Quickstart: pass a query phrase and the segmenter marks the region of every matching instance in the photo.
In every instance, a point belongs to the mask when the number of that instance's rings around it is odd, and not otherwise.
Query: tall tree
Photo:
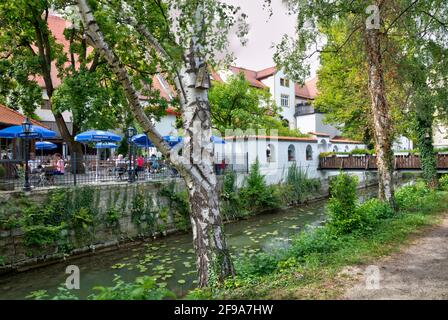
[[[108,63],[122,86],[134,116],[157,148],[175,165],[185,182],[188,190],[191,213],[190,217],[193,233],[193,242],[197,258],[196,262],[199,275],[199,287],[207,286],[212,276],[221,280],[235,273],[227,246],[218,204],[217,179],[214,173],[210,107],[208,99],[208,90],[210,86],[209,68],[217,60],[217,54],[224,51],[228,43],[228,33],[232,27],[241,38],[248,30],[243,22],[244,15],[237,16],[239,9],[216,0],[146,1],[137,0],[119,1],[94,1],[76,0],[84,24],[88,30],[89,39]],[[139,65],[153,64],[162,70],[177,92],[184,134],[181,157],[176,148],[171,151],[144,111],[139,99],[138,82],[135,82],[131,70],[135,70],[136,65],[125,65],[127,55],[139,55],[141,52],[147,57]],[[121,52],[109,44],[115,36],[126,40],[128,47],[126,52]],[[164,21],[157,20],[156,15],[164,17]]]
[[[14,109],[22,109],[25,114],[35,117],[34,110],[43,103],[42,90],[37,79],[42,79],[50,108],[62,138],[67,143],[70,152],[82,153],[82,145],[74,140],[74,136],[83,128],[105,128],[116,127],[119,122],[121,111],[119,107],[125,103],[121,90],[112,79],[110,72],[99,58],[99,54],[88,46],[82,29],[73,20],[71,26],[63,29],[67,47],[57,39],[49,24],[51,17],[50,10],[66,8],[65,2],[53,0],[35,0],[31,1],[19,0],[0,3],[0,54],[2,58],[0,65],[1,74],[0,99]],[[62,114],[65,111],[71,111],[73,128],[71,133]],[[79,166],[78,171],[82,172],[84,166]],[[60,25],[56,25],[57,31],[59,32]]]
[[[393,131],[390,108],[386,95],[384,54],[389,50],[394,50],[395,44],[392,39],[407,28],[415,25],[415,21],[409,18],[417,16],[422,17],[440,10],[445,10],[446,3],[441,0],[426,1],[412,0],[397,1],[369,0],[338,1],[326,0],[288,0],[287,2],[293,12],[297,14],[297,39],[292,40],[286,36],[279,45],[275,60],[282,65],[287,72],[295,78],[302,79],[309,71],[309,66],[304,62],[313,54],[325,52],[337,55],[341,53],[341,48],[352,41],[359,41],[364,57],[363,61],[366,65],[368,77],[367,84],[370,97],[370,104],[379,178],[379,197],[388,201],[394,206],[393,161],[392,145]],[[339,20],[349,27],[346,39],[341,44],[332,42],[331,38],[322,37],[325,33],[318,32],[326,29]],[[321,43],[326,41],[325,49],[322,49]],[[412,36],[419,37],[420,33],[416,33]]]
[[[263,89],[252,87],[249,82],[245,79],[243,74],[238,74],[228,78],[226,82],[215,82],[209,92],[209,99],[211,108],[212,126],[223,135],[227,129],[232,130],[265,129],[269,135],[269,130],[274,129],[279,135],[292,136],[300,136],[300,133],[289,129],[281,120],[278,108],[273,100],[269,91]]]

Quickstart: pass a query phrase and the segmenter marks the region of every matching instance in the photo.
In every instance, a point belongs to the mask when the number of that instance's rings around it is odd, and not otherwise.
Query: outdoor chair
[[[126,179],[127,168],[124,164],[124,166],[121,165],[115,168],[116,179],[121,181],[123,178],[124,176]]]

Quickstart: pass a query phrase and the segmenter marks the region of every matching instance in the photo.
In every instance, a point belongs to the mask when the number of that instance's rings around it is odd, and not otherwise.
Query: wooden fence
[[[320,158],[319,163],[319,169],[322,170],[377,170],[376,160],[376,156],[368,155],[356,155],[338,156],[332,155],[334,156]],[[421,163],[419,155],[410,154],[408,155],[395,155],[394,160],[394,170],[421,170]],[[437,170],[448,170],[448,154],[437,154]]]

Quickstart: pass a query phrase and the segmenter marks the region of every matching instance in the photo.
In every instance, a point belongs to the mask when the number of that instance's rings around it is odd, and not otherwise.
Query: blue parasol
[[[212,135],[211,140],[214,144],[225,144],[225,141],[219,137],[215,136],[213,136]]]
[[[16,138],[52,138],[56,136],[56,132],[50,130],[39,126],[33,125],[30,126],[30,132],[27,134],[25,134],[21,125],[17,125],[15,126],[11,126],[4,129],[0,130],[0,137],[3,138],[11,138],[9,139]]]
[[[114,143],[102,142],[98,142],[100,143],[96,143],[95,148],[98,149],[112,149],[117,148],[117,145]]]
[[[36,142],[35,147],[36,149],[41,150],[49,150],[56,149],[57,147],[57,145],[51,142],[47,141],[38,141],[40,142]]]
[[[75,136],[75,141],[87,143],[88,142],[117,142],[122,140],[121,136],[111,132],[100,130],[91,130],[89,131],[83,132]]]
[[[132,137],[131,140],[133,143],[140,147],[154,147],[154,145],[145,134],[139,134]],[[182,137],[178,136],[163,136],[163,140],[165,141],[172,147],[182,141]]]

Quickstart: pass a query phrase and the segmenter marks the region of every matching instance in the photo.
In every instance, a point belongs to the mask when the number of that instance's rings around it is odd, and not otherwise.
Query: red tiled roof
[[[315,132],[310,132],[308,133],[313,135],[320,136],[327,136],[329,137],[330,135],[325,133]]]
[[[223,82],[222,78],[220,76],[217,72],[212,70],[210,73],[211,79],[212,80],[220,82]]]
[[[48,15],[48,27],[51,33],[55,38],[57,43],[63,45],[63,50],[67,56],[69,52],[70,46],[70,42],[65,38],[64,33],[65,28],[71,27],[71,22],[54,15]],[[58,76],[58,74],[55,61],[53,61],[51,65],[51,77],[54,88],[58,87],[61,82]],[[39,75],[35,77],[40,87],[45,88],[45,83],[43,77]],[[75,55],[75,61],[76,67],[79,67],[79,61],[76,59],[78,55]],[[87,50],[87,54],[89,54],[94,50],[90,46]],[[33,45],[33,49],[37,52],[37,47]],[[66,66],[70,65],[70,61],[66,62]]]
[[[311,79],[304,82],[306,83],[302,86],[295,84],[295,93],[297,97],[302,97],[308,99],[313,99],[318,95],[317,84],[317,77],[315,77]]]
[[[340,136],[336,136],[331,139],[330,138],[330,142],[337,143],[357,144],[364,144],[360,141],[359,141],[348,139]]]
[[[64,52],[68,55],[70,47],[70,42],[66,39],[63,33],[65,29],[71,26],[71,22],[65,20],[57,16],[53,15],[49,15],[48,20],[48,27],[50,31],[55,38],[57,43],[62,44]],[[155,74],[153,77],[153,87],[159,90],[161,97],[168,101],[172,100],[169,95],[175,96],[175,91],[170,86],[166,90],[158,78]],[[52,81],[55,88],[59,86],[62,80],[59,79],[56,67],[55,62],[52,62],[51,75]],[[40,87],[45,88],[45,83],[42,76],[37,76],[36,79]],[[166,113],[173,114],[174,110],[172,108],[168,108]],[[89,47],[86,54],[90,54],[93,50],[93,48]],[[76,66],[77,68],[80,62],[76,61]],[[144,96],[140,96],[141,100],[146,98]],[[33,47],[36,51],[37,48],[34,45]],[[71,62],[67,62],[68,65]]]
[[[251,135],[248,135],[244,136],[228,136],[223,138],[226,140],[230,140],[237,139],[241,140],[242,139],[247,139],[251,138],[252,139],[265,139],[283,141],[304,141],[315,142],[318,140],[317,139],[310,137],[298,137],[278,136],[269,136]]]
[[[264,79],[273,75],[277,72],[277,69],[274,67],[270,67],[265,69],[264,69],[257,72],[257,76],[256,76],[258,80]]]
[[[0,104],[0,122],[1,124],[12,125],[21,125],[25,119],[25,116],[16,111],[5,106]],[[32,124],[46,128],[48,128],[47,127],[38,121],[37,121],[33,119],[29,119]]]
[[[267,86],[257,79],[257,72],[255,71],[243,68],[236,67],[234,66],[230,66],[229,69],[232,73],[236,74],[243,73],[243,74],[245,78],[252,86],[260,88],[266,88]]]

